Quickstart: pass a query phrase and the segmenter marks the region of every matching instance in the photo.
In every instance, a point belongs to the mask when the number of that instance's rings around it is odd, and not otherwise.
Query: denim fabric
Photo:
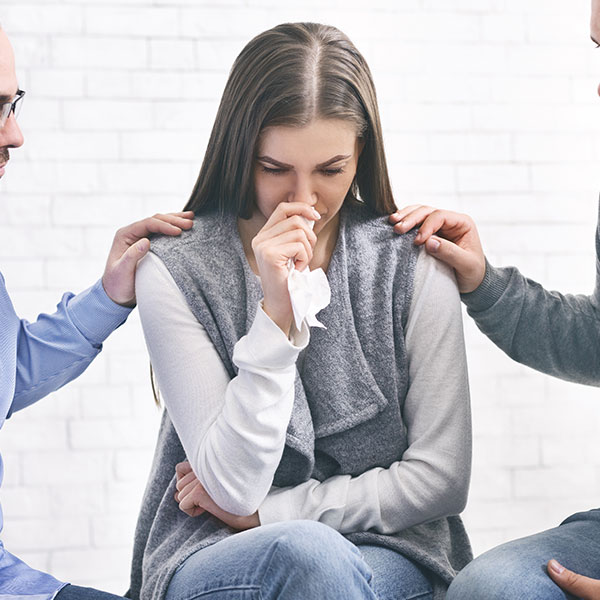
[[[366,561],[361,555],[359,549],[330,527],[312,521],[291,521],[260,527],[231,536],[190,556],[180,567],[172,578],[167,591],[166,600],[224,599],[233,600],[304,600],[332,598],[342,598],[346,600],[390,600],[427,599],[431,597],[431,587],[417,567],[400,555],[388,549],[370,546],[365,547]],[[407,579],[402,585],[410,595],[390,594],[390,583],[382,578],[374,584],[373,571],[379,572],[378,561],[390,568],[398,567],[399,573],[391,579],[401,579],[400,573],[405,574]],[[374,585],[381,590],[381,595],[375,594]],[[369,561],[377,563],[373,570]]]
[[[572,515],[558,527],[504,544],[481,555],[461,571],[448,590],[447,600],[522,600],[564,600],[569,597],[547,576],[546,565],[549,559],[554,558],[567,568],[586,576],[600,579],[600,509]]]
[[[55,596],[56,600],[126,600],[121,596],[114,595],[110,593],[104,592],[91,588],[82,587],[71,585],[67,585]]]
[[[358,547],[365,561],[373,571],[373,579],[372,584],[378,600],[431,600],[433,596],[432,587],[422,568],[394,550],[380,546],[368,545],[359,545]]]

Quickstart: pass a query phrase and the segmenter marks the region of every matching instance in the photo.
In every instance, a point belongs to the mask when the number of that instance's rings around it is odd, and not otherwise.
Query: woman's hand
[[[317,238],[307,221],[316,221],[321,217],[315,209],[303,202],[283,202],[278,205],[262,228],[252,241],[252,247],[259,271],[264,297],[263,307],[266,314],[288,335],[292,323],[293,315],[287,284],[290,259],[294,261],[297,269],[302,270],[310,263]]]
[[[483,281],[486,267],[485,258],[475,223],[469,216],[445,210],[439,210],[432,207],[420,205],[413,205],[404,208],[392,214],[389,218],[390,223],[394,225],[394,230],[399,233],[404,233],[416,226],[421,225],[415,240],[416,245],[425,245],[426,249],[430,254],[446,263],[455,270],[459,289],[461,293],[474,291]]]
[[[230,527],[237,530],[244,530],[259,526],[260,522],[257,512],[248,516],[242,516],[234,515],[223,510],[212,500],[193,472],[190,464],[187,460],[176,465],[177,482],[176,486],[178,490],[175,495],[175,499],[179,504],[179,508],[191,517],[197,516],[207,511]]]
[[[564,591],[584,600],[600,600],[600,580],[592,579],[575,573],[563,567],[555,560],[553,559],[548,562],[547,570],[553,581]]]
[[[158,214],[136,222],[120,229],[116,233],[109,254],[102,280],[103,286],[108,296],[117,304],[131,307],[135,306],[135,270],[140,259],[146,255],[150,248],[149,235],[156,233],[168,235],[179,235],[183,230],[192,228],[194,215],[193,211],[185,211],[176,213]]]

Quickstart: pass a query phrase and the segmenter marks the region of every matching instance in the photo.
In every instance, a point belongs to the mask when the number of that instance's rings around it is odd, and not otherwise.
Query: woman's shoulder
[[[235,224],[235,218],[230,215],[226,215],[216,212],[199,214],[194,217],[192,229],[183,231],[179,236],[171,236],[161,235],[153,237],[151,241],[151,248],[154,253],[164,259],[174,254],[178,256],[200,252],[204,255],[208,249],[216,250],[220,240],[226,241],[236,229],[231,227]]]
[[[386,215],[382,216],[377,214],[362,202],[352,202],[345,206],[343,221],[344,235],[348,244],[360,246],[366,252],[369,247],[376,253],[396,254],[400,252],[407,252],[416,256],[414,241],[417,231],[414,229],[403,234],[399,234],[395,232]]]

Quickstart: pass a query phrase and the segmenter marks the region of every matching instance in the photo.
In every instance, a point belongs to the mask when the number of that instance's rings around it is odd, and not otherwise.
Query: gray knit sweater
[[[481,331],[514,360],[547,374],[569,381],[600,387],[600,217],[596,233],[596,285],[592,295],[564,295],[555,291],[547,291],[538,283],[526,278],[514,267],[496,268],[487,263],[484,280],[476,290],[461,297]]]
[[[296,485],[312,478],[323,480],[337,474],[357,475],[375,467],[386,468],[400,459],[408,446],[406,427],[402,418],[402,405],[408,385],[404,333],[412,291],[412,282],[417,253],[411,235],[396,237],[383,218],[372,218],[364,207],[355,205],[342,209],[338,241],[327,272],[333,294],[330,306],[318,314],[328,330],[313,330],[296,378],[294,406],[287,434],[285,450],[273,483],[278,486]],[[194,315],[202,323],[232,378],[237,370],[231,359],[235,343],[247,332],[262,294],[259,283],[246,262],[233,216],[206,215],[196,221],[194,229],[177,240],[159,240],[152,246],[184,294]],[[174,501],[174,465],[186,457],[168,414],[164,414],[154,461],[136,533],[130,597],[146,600],[163,598],[174,570],[191,554],[234,533],[210,515],[192,519],[180,511]],[[453,516],[421,524],[392,535],[364,532],[347,535],[352,542],[383,545],[400,552],[429,570],[437,598],[443,598],[448,582],[471,558],[470,545],[459,517]]]

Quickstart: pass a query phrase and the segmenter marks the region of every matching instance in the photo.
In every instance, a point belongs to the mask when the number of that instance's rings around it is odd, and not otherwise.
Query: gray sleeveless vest
[[[317,315],[327,330],[312,328],[310,344],[298,358],[293,412],[287,431],[286,446],[274,479],[274,486],[293,486],[312,477],[321,481],[336,474],[358,475],[374,467],[386,468],[401,458],[408,445],[402,410],[408,386],[408,374],[404,335],[412,293],[414,272],[418,250],[413,246],[414,235],[397,236],[383,217],[373,217],[364,205],[346,203],[341,211],[338,241],[327,271],[332,293],[331,304]],[[211,214],[196,219],[193,229],[177,238],[163,238],[153,241],[152,250],[166,265],[199,322],[203,324],[231,377],[237,374],[231,359],[235,343],[249,330],[262,294],[259,280],[248,265],[237,230],[235,216]],[[190,554],[232,535],[233,531],[209,514],[192,519],[179,510],[173,498],[175,487],[174,466],[186,456],[166,410],[163,416],[155,456],[136,531],[130,597],[143,600],[162,600],[174,571]],[[470,545],[460,517],[450,517],[419,525],[393,535],[364,532],[347,535],[352,542],[380,545],[394,549],[428,569],[433,581],[436,599],[443,598],[450,580],[471,558]]]

